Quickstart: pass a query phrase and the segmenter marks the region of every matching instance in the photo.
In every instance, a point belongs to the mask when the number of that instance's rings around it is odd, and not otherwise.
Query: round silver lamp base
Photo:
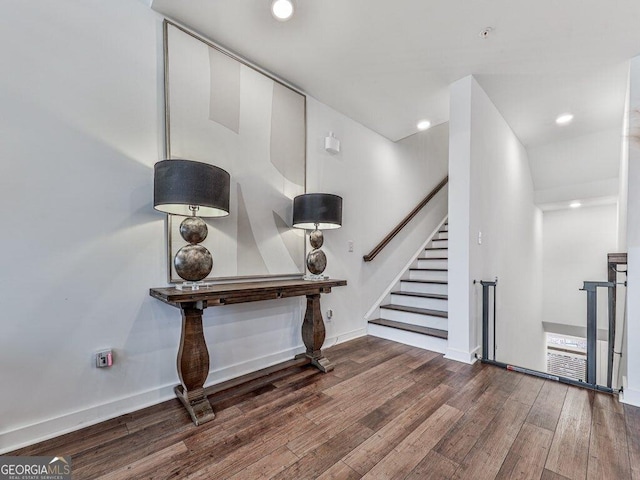
[[[189,244],[179,249],[174,258],[174,266],[177,274],[188,283],[191,282],[199,282],[208,276],[212,270],[213,266],[213,259],[211,253],[203,246],[198,244],[205,240],[208,233],[208,229],[206,223],[199,217],[194,215],[184,219],[180,225],[180,233],[183,239],[189,243]],[[191,285],[191,289],[196,289]]]
[[[186,281],[200,281],[207,277],[212,270],[213,266],[213,259],[211,253],[204,247],[200,245],[189,244],[181,248],[176,254],[174,260],[174,266],[177,274]]]
[[[308,269],[310,273],[318,275],[323,273],[326,268],[327,263],[327,259],[325,254],[321,249],[316,249],[308,253],[306,263]]]
[[[202,242],[207,238],[208,232],[207,224],[200,217],[194,216],[186,217],[181,223],[179,228],[180,234],[184,240],[191,244],[197,244]]]
[[[325,253],[320,248],[322,247],[324,240],[323,233],[317,229],[310,233],[310,243],[313,250],[308,253],[306,260],[306,265],[310,273],[305,275],[304,279],[316,281],[328,278],[322,274],[326,268],[327,260]]]

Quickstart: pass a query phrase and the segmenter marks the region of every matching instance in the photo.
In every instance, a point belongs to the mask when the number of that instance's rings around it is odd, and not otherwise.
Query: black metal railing
[[[586,383],[592,385],[597,385],[597,288],[607,288],[609,292],[608,298],[609,304],[608,312],[612,311],[611,303],[613,296],[610,294],[615,286],[615,282],[585,281],[582,290],[587,292],[587,348],[586,363],[587,361]],[[613,342],[609,342],[608,348],[611,352],[614,347]],[[608,374],[608,383],[607,388],[611,388],[611,381]],[[608,368],[610,372],[612,368],[612,361]],[[609,329],[611,332],[611,325]]]
[[[479,281],[482,286],[483,295],[482,306],[483,310],[482,317],[483,332],[482,353],[483,357],[488,359],[490,338],[492,336],[492,360],[495,361],[496,351],[496,300],[496,293],[497,279],[494,281]],[[489,305],[490,289],[493,289],[493,322],[491,332],[489,329]]]
[[[609,289],[608,310],[608,319],[609,323],[608,338],[609,345],[608,355],[607,378],[607,386],[612,387],[614,359],[616,354],[615,349],[617,322],[617,285],[621,284],[626,286],[626,270],[619,270],[619,266],[627,266],[627,253],[609,253],[607,257],[608,282],[611,282],[615,285]],[[618,274],[621,273],[625,275],[625,281],[618,283]]]
[[[562,376],[555,375],[501,362],[496,360],[496,293],[497,279],[494,281],[480,281],[483,290],[482,299],[482,362],[515,371],[567,384],[610,393],[615,393],[610,384],[603,386],[597,384],[597,288],[615,288],[615,282],[585,282],[582,290],[587,291],[587,347],[586,351],[587,363],[586,382]],[[490,291],[493,287],[493,321],[490,329]],[[491,338],[493,339],[492,358],[489,358]],[[608,348],[613,349],[613,343]]]

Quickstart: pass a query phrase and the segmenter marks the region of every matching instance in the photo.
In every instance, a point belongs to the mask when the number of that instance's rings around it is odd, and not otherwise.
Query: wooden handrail
[[[448,176],[446,176],[403,220],[399,224],[368,254],[363,256],[363,260],[366,262],[373,260],[380,252],[420,211],[448,182]]]

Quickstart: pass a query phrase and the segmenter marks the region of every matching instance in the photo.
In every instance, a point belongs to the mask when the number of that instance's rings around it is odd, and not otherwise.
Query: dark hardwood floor
[[[473,367],[444,359],[441,355],[373,337],[365,337],[333,347],[326,352],[337,368],[325,375],[312,368],[293,368],[271,375],[265,380],[210,397],[217,419],[197,428],[176,399],[11,453],[15,455],[72,455],[73,479],[106,478],[110,479],[177,478],[216,479],[421,479],[594,479],[603,480],[640,479],[640,409],[621,405],[614,397],[476,363]]]

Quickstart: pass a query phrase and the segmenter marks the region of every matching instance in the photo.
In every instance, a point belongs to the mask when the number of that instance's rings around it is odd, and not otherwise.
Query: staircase
[[[389,294],[390,302],[380,306],[380,318],[368,321],[368,334],[441,353],[446,353],[448,332],[448,223],[445,222],[427,245],[425,249],[406,272],[396,289]]]

